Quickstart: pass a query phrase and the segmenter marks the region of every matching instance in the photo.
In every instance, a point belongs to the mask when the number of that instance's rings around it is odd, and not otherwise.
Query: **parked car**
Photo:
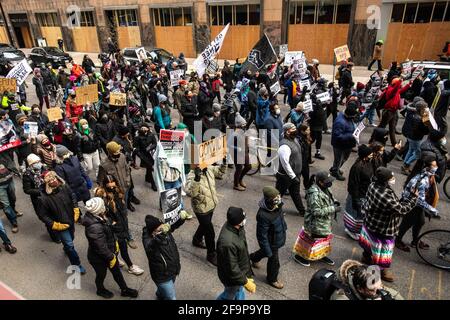
[[[164,63],[162,64],[166,64],[168,60],[172,57],[172,53],[171,53],[164,49],[159,48],[155,48],[150,50],[146,50],[146,52],[147,58],[151,59],[153,61],[158,61]],[[125,61],[129,61],[131,63],[138,63],[139,61],[136,51],[137,48],[123,48],[123,53]]]
[[[412,64],[414,69],[418,66],[423,66],[425,74],[429,69],[435,69],[442,79],[450,79],[450,62],[445,62],[439,61],[441,62],[431,61],[413,61]]]
[[[67,62],[73,59],[69,54],[63,51],[56,47],[36,47],[31,50],[29,57],[30,58],[32,65],[30,66],[34,67],[38,66],[42,63],[52,63],[53,68],[57,68],[61,66],[65,67]]]
[[[10,68],[8,65],[12,66],[19,62],[25,58],[26,58],[25,54],[22,51],[7,43],[0,43],[0,75],[2,76],[6,76]]]

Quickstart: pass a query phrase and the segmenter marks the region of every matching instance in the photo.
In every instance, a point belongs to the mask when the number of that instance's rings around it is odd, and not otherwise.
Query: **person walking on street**
[[[8,151],[3,151],[5,152],[0,153],[0,201],[3,206],[3,210],[5,214],[12,226],[12,232],[16,234],[19,230],[18,226],[17,217],[23,215],[22,213],[18,213],[15,209],[16,200],[15,187],[13,176],[15,174],[19,175],[19,173]]]
[[[92,130],[86,119],[80,119],[78,125],[81,137],[80,142],[80,150],[83,158],[79,160],[84,164],[87,173],[94,172],[95,176],[97,176],[100,163],[99,147],[100,149],[99,139],[93,129]]]
[[[13,254],[17,252],[17,248],[13,246],[11,241],[8,237],[5,229],[3,225],[1,219],[0,221],[0,238],[3,242],[3,247],[4,245],[5,250],[11,254]],[[1,249],[0,247],[0,251],[1,253]]]
[[[263,188],[263,198],[260,200],[258,212],[256,217],[257,223],[257,238],[260,249],[250,255],[250,259],[252,263],[253,268],[259,269],[261,260],[266,257],[268,258],[267,265],[267,282],[273,287],[279,289],[283,288],[284,284],[279,281],[278,277],[280,266],[278,252],[280,248],[284,246],[286,239],[287,224],[284,218],[285,214],[282,209],[282,203],[280,194],[278,190],[270,185]]]
[[[378,71],[383,71],[383,69],[381,63],[382,56],[383,50],[382,46],[383,48],[384,41],[382,40],[378,40],[375,45],[374,48],[372,56],[372,60],[370,64],[368,66],[368,70],[371,71],[372,71],[372,67],[375,62],[377,62],[378,66]]]
[[[245,231],[244,227],[246,223],[246,215],[242,208],[233,207],[229,207],[227,214],[227,220],[221,230],[217,243],[217,259],[218,267],[217,269],[219,278],[225,288],[224,292],[219,295],[217,300],[245,300],[244,288],[251,293],[257,292],[253,277]]]
[[[114,279],[121,289],[121,296],[134,298],[138,297],[138,291],[128,287],[122,274],[117,260],[117,256],[119,252],[119,246],[115,238],[111,225],[106,216],[106,208],[102,198],[94,197],[86,203],[87,212],[83,220],[83,225],[85,228],[85,234],[88,241],[88,252],[87,256],[90,263],[95,271],[96,275],[95,282],[97,290],[97,295],[107,299],[111,298],[115,295],[104,287],[104,282],[108,268],[112,274]]]

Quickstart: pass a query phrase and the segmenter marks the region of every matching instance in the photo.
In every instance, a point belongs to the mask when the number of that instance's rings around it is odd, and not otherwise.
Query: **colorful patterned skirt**
[[[361,230],[363,224],[363,220],[364,218],[362,214],[359,216],[357,211],[353,209],[352,202],[352,198],[350,194],[347,197],[345,209],[343,217],[344,223],[345,228],[346,228],[351,232],[357,234],[359,234]]]
[[[359,242],[360,245],[367,254],[371,256],[372,260],[372,264],[377,265],[382,269],[389,268],[391,264],[392,260],[393,251],[395,244],[395,237],[381,237],[377,236],[372,233],[363,225],[360,235]]]
[[[303,228],[300,231],[296,241],[293,248],[293,253],[300,256],[305,259],[310,261],[314,261],[319,260],[327,256],[331,251],[331,242],[333,235],[331,234],[324,238],[313,238],[306,233]]]

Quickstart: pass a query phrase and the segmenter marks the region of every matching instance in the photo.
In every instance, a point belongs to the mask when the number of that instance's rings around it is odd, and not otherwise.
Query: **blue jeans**
[[[6,233],[6,230],[5,230],[1,220],[0,221],[0,237],[5,245],[7,245],[11,244],[11,242]]]
[[[156,284],[157,288],[156,295],[159,300],[176,300],[175,284],[174,286],[174,284],[176,279],[174,276],[174,278],[166,282]]]
[[[412,164],[411,163],[418,159],[420,152],[420,146],[421,140],[414,140],[407,138],[409,145],[408,151],[404,158],[404,164],[408,166]]]
[[[367,118],[370,124],[374,124],[375,108],[371,107],[369,107],[364,113],[362,118],[361,120],[362,122],[362,119]]]
[[[80,259],[75,249],[73,241],[74,239],[74,228],[73,226],[68,229],[63,231],[58,232],[62,243],[63,243],[65,253],[66,253],[70,261],[71,265],[75,265],[79,266],[81,264]]]
[[[243,286],[233,286],[229,287],[225,287],[225,288],[224,292],[220,294],[217,298],[217,300],[245,300],[245,294]]]
[[[179,178],[179,180],[172,182],[164,182],[164,187],[166,190],[169,189],[175,189],[182,186],[181,180]],[[181,198],[181,209],[184,210],[184,205],[183,198]]]
[[[4,207],[4,211],[8,219],[13,226],[17,225],[17,217],[14,209],[15,203],[15,193],[14,182],[12,178],[10,182],[6,184],[0,185],[0,203],[1,201]]]

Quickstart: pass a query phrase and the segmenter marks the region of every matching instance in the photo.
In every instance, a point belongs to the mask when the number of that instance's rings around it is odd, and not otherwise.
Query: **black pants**
[[[272,256],[268,258],[267,265],[267,278],[266,278],[269,283],[277,282],[280,266],[278,252],[278,248],[272,248]],[[250,253],[250,257],[251,261],[256,263],[260,261],[264,258],[266,257],[265,251],[261,249],[251,254]]]
[[[375,62],[379,63],[378,64],[378,70],[382,70],[381,60],[372,60],[368,67],[368,68],[370,71],[372,67]]]
[[[212,223],[212,219],[214,211],[213,209],[207,213],[203,214],[195,213],[199,223],[199,225],[193,237],[194,240],[198,242],[202,241],[203,237],[205,238],[205,242],[207,249],[207,254],[210,255],[215,253],[215,234],[214,227]]]
[[[213,92],[214,99],[216,96],[217,98],[219,103],[221,103],[221,95],[220,91],[216,92]]]
[[[95,282],[96,283],[97,291],[105,290],[104,283],[105,278],[106,278],[108,268],[112,274],[114,279],[119,286],[121,290],[123,290],[127,289],[127,285],[119,267],[119,263],[117,261],[115,265],[112,269],[110,269],[109,268],[107,264],[103,262],[90,262],[95,271],[96,275]]]
[[[251,124],[255,121],[256,117],[256,111],[250,111],[249,113],[250,115],[249,120],[247,122],[247,131],[250,128]]]
[[[309,188],[310,184],[310,171],[308,162],[304,162],[302,167],[302,171],[301,173],[303,180],[303,184],[306,191]]]
[[[299,213],[305,213],[305,208],[302,201],[300,194],[300,183],[299,179],[290,179],[289,175],[285,175],[278,173],[276,175],[276,188],[280,193],[282,197],[288,189],[290,194],[296,208]]]
[[[389,133],[392,146],[395,146],[396,142],[396,137],[395,133],[396,129],[396,125],[398,120],[398,116],[396,111],[384,110],[382,114],[382,117],[380,123],[378,127],[383,128],[385,128],[388,124],[389,126]]]
[[[419,234],[422,228],[425,223],[425,218],[424,211],[420,206],[416,206],[407,214],[406,214],[401,223],[399,229],[399,233],[397,239],[401,240],[407,231],[412,227],[412,239],[413,237],[412,243],[416,245]]]
[[[314,141],[315,141],[316,152],[321,149],[322,141],[322,130],[313,130],[315,131],[311,131],[311,136],[313,140]]]
[[[342,166],[348,159],[351,153],[352,149],[352,148],[345,149],[333,147],[334,159],[332,168],[330,170],[331,173],[337,174]]]
[[[333,124],[338,114],[337,102],[333,102],[327,105],[327,118],[325,119],[328,119],[331,113],[333,122]],[[324,129],[325,131],[328,130],[328,125],[326,120],[325,122]]]
[[[340,103],[342,103],[343,102],[344,98],[348,97],[351,93],[351,88],[343,88],[342,93],[340,99]]]
[[[120,251],[121,256],[129,268],[130,267],[133,265],[128,253],[128,248],[126,239],[122,238],[118,238],[119,249]]]
[[[151,184],[153,186],[151,187],[156,186],[153,176],[153,166],[148,166],[146,169],[145,178],[145,182],[147,182]]]

